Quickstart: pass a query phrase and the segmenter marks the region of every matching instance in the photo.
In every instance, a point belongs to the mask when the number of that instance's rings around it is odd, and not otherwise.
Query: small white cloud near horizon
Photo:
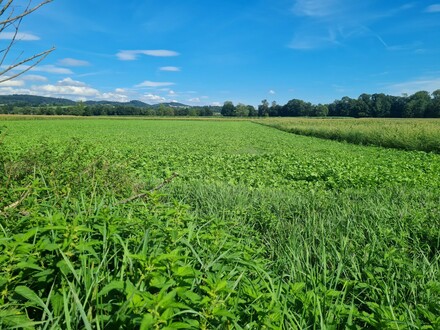
[[[11,32],[2,32],[0,35],[0,40],[13,40],[13,39],[21,41],[35,41],[40,40],[40,37],[37,36],[31,33],[17,32],[19,33]]]
[[[87,61],[70,58],[65,58],[58,61],[58,62],[60,65],[74,67],[88,66],[91,64]]]
[[[188,99],[188,102],[196,103],[200,103],[201,102],[200,98],[196,97],[194,98]]]
[[[120,50],[116,55],[119,60],[126,61],[131,61],[135,60],[139,58],[139,55],[144,55],[156,57],[171,57],[180,55],[179,53],[174,51],[168,50]]]
[[[167,100],[163,97],[158,95],[156,95],[149,93],[150,94],[146,94],[140,97],[141,101],[150,102],[161,103],[159,102],[164,102]]]
[[[68,77],[66,78],[61,80],[57,82],[57,85],[60,86],[69,86],[84,87],[88,85],[83,82],[74,80],[72,78]]]
[[[134,86],[137,87],[162,87],[175,85],[175,83],[169,82],[157,82],[149,81],[145,81],[137,85]]]
[[[182,70],[178,67],[172,66],[163,66],[165,67],[160,67],[159,69],[160,71],[175,72],[179,72]]]
[[[429,13],[436,13],[440,12],[440,4],[433,4],[429,6],[428,6],[425,11]]]
[[[273,95],[277,93],[273,90],[269,90],[269,92],[268,93],[272,95]]]

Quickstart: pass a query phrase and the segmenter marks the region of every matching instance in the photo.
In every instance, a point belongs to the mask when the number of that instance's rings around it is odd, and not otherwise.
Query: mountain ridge
[[[0,105],[16,105],[39,106],[49,105],[66,106],[72,106],[78,103],[78,102],[65,98],[59,98],[40,96],[36,95],[18,94],[12,94],[10,95],[0,95]],[[157,104],[150,104],[137,100],[133,100],[126,102],[111,101],[101,100],[96,101],[90,100],[84,101],[79,101],[86,105],[102,105],[125,106],[130,106],[142,108],[156,108],[162,105],[172,107],[190,107],[182,103],[176,102],[165,102]]]

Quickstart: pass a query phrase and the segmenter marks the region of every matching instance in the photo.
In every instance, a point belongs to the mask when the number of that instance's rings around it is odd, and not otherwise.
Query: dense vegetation
[[[134,101],[122,103],[118,102],[100,101],[75,102],[68,100],[25,95],[0,96],[0,114],[51,115],[102,116],[211,116],[220,114],[227,117],[324,117],[328,116],[337,117],[353,117],[360,118],[365,117],[390,118],[440,118],[440,90],[436,90],[431,94],[425,91],[419,91],[412,95],[396,96],[386,95],[382,93],[376,94],[362,94],[356,99],[344,97],[329,104],[314,104],[298,99],[292,99],[284,105],[278,105],[275,101],[271,104],[264,99],[257,109],[253,106],[240,103],[235,105],[230,101],[226,101],[222,107],[216,106],[189,106],[178,103],[167,103],[151,105],[138,101]]]
[[[0,327],[85,329],[122,328],[163,329],[264,328],[274,329],[335,328],[411,328],[438,329],[440,325],[440,217],[440,155],[360,146],[295,135],[245,121],[169,121],[88,119],[84,120],[37,120],[3,121],[0,151]]]
[[[271,118],[257,121],[254,121],[266,125],[271,126],[289,132],[302,135],[312,136],[364,145],[371,145],[408,150],[416,150],[440,153],[440,119],[378,119],[374,118],[354,119],[350,118],[338,119],[296,118]]]
[[[349,97],[344,97],[329,104],[321,104],[315,105],[299,99],[293,99],[289,101],[284,105],[279,105],[274,101],[270,106],[268,100],[263,100],[256,111],[252,109],[253,107],[240,104],[235,106],[229,101],[225,102],[221,111],[222,115],[244,117],[251,116],[268,117],[291,117],[306,116],[323,117],[327,116],[350,117],[377,117],[382,118],[386,117],[403,118],[436,118],[440,117],[440,90],[436,90],[431,94],[425,91],[420,91],[410,96],[396,96],[386,95],[382,93],[378,94],[362,94],[356,100]]]

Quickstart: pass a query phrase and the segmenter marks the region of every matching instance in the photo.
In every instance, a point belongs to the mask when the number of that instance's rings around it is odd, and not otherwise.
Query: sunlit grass
[[[365,145],[372,145],[409,150],[415,150],[440,152],[440,119],[380,119],[374,118],[350,119],[282,118],[272,118],[256,121],[260,123],[278,128],[292,133],[329,139]]]
[[[0,157],[0,328],[89,329],[124,328],[158,329],[165,328],[213,329],[238,328],[298,329],[311,328],[418,328],[435,329],[440,326],[440,253],[440,157],[436,154],[360,146],[295,135],[248,122],[164,121],[90,119],[86,120],[1,121]],[[150,192],[176,173],[180,174],[159,190]]]

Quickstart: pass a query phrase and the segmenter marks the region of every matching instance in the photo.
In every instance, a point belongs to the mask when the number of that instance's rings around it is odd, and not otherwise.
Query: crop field
[[[51,329],[440,329],[440,154],[365,146],[296,135],[251,121],[213,121],[118,119],[17,120],[0,117],[0,328]]]
[[[406,150],[416,150],[440,153],[440,119],[411,119],[369,118],[355,119],[347,118],[341,119],[292,118],[272,118],[257,121],[263,124],[274,127],[289,132],[297,134],[341,141],[364,145],[373,145]]]

